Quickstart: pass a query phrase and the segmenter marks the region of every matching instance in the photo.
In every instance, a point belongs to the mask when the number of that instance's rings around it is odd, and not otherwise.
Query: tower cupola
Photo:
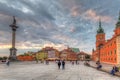
[[[102,33],[104,33],[104,29],[101,27],[101,20],[99,20],[99,27],[97,31],[97,34]]]
[[[118,22],[116,24],[116,28],[120,27],[120,11],[119,13]]]

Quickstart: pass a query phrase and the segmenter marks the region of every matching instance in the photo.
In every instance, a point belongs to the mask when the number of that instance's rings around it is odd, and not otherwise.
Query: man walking
[[[58,69],[60,69],[61,63],[59,59],[58,64]]]
[[[62,69],[65,69],[65,61],[63,59],[62,64]]]

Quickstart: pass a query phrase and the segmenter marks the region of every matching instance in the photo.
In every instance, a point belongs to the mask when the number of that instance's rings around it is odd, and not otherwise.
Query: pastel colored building
[[[61,51],[60,54],[60,58],[66,60],[77,60],[77,55],[80,51],[79,52],[79,48],[69,48],[68,46],[68,48]]]
[[[46,53],[42,51],[38,51],[35,56],[37,60],[43,60],[47,58],[47,53]]]
[[[20,55],[16,57],[18,58],[17,59],[21,61],[33,61],[34,59],[34,57],[33,56],[25,55]]]
[[[103,63],[114,64],[120,64],[120,14],[119,12],[119,17],[115,27],[114,33],[112,37],[113,38],[108,39],[110,40],[105,40],[105,34],[104,30],[101,26],[101,21],[99,21],[99,27],[97,31],[96,38],[96,50],[93,49],[92,52],[92,58],[94,61],[98,61],[98,60]]]
[[[86,60],[86,56],[91,56],[86,53],[82,51],[78,53],[77,56],[77,60],[81,60],[82,61]]]
[[[17,56],[17,60],[24,61],[31,61],[35,60],[35,53],[33,52],[29,52],[28,50],[28,52]]]

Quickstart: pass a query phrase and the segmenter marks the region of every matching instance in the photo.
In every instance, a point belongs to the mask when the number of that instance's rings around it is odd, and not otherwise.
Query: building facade
[[[68,48],[61,51],[60,54],[60,59],[67,60],[77,60],[77,54],[78,53],[74,52],[73,48],[69,48],[68,46]],[[75,49],[75,48],[74,47],[74,49]]]
[[[83,61],[88,60],[87,56],[89,56],[89,60],[91,60],[90,56],[91,57],[92,56],[82,51],[80,51],[77,55],[77,60]]]
[[[114,33],[111,39],[107,40],[105,40],[105,35],[104,30],[101,26],[101,21],[99,21],[99,27],[97,31],[96,38],[96,50],[93,49],[92,52],[92,58],[94,61],[98,61],[98,60],[103,63],[114,64],[120,64],[120,14],[119,12],[119,17],[117,22],[116,25],[114,32]]]

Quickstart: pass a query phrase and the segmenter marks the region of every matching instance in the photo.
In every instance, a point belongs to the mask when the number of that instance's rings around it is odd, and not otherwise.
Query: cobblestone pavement
[[[83,61],[82,63],[81,61],[79,65],[72,65],[68,62],[67,61],[65,70],[58,70],[57,65],[56,63],[52,62],[48,65],[43,64],[39,63],[37,64],[34,62],[19,62],[17,63],[11,63],[11,65],[9,67],[4,64],[0,64],[0,80],[120,80],[120,77],[113,76],[108,74],[104,72],[99,71],[97,70],[83,65]]]

